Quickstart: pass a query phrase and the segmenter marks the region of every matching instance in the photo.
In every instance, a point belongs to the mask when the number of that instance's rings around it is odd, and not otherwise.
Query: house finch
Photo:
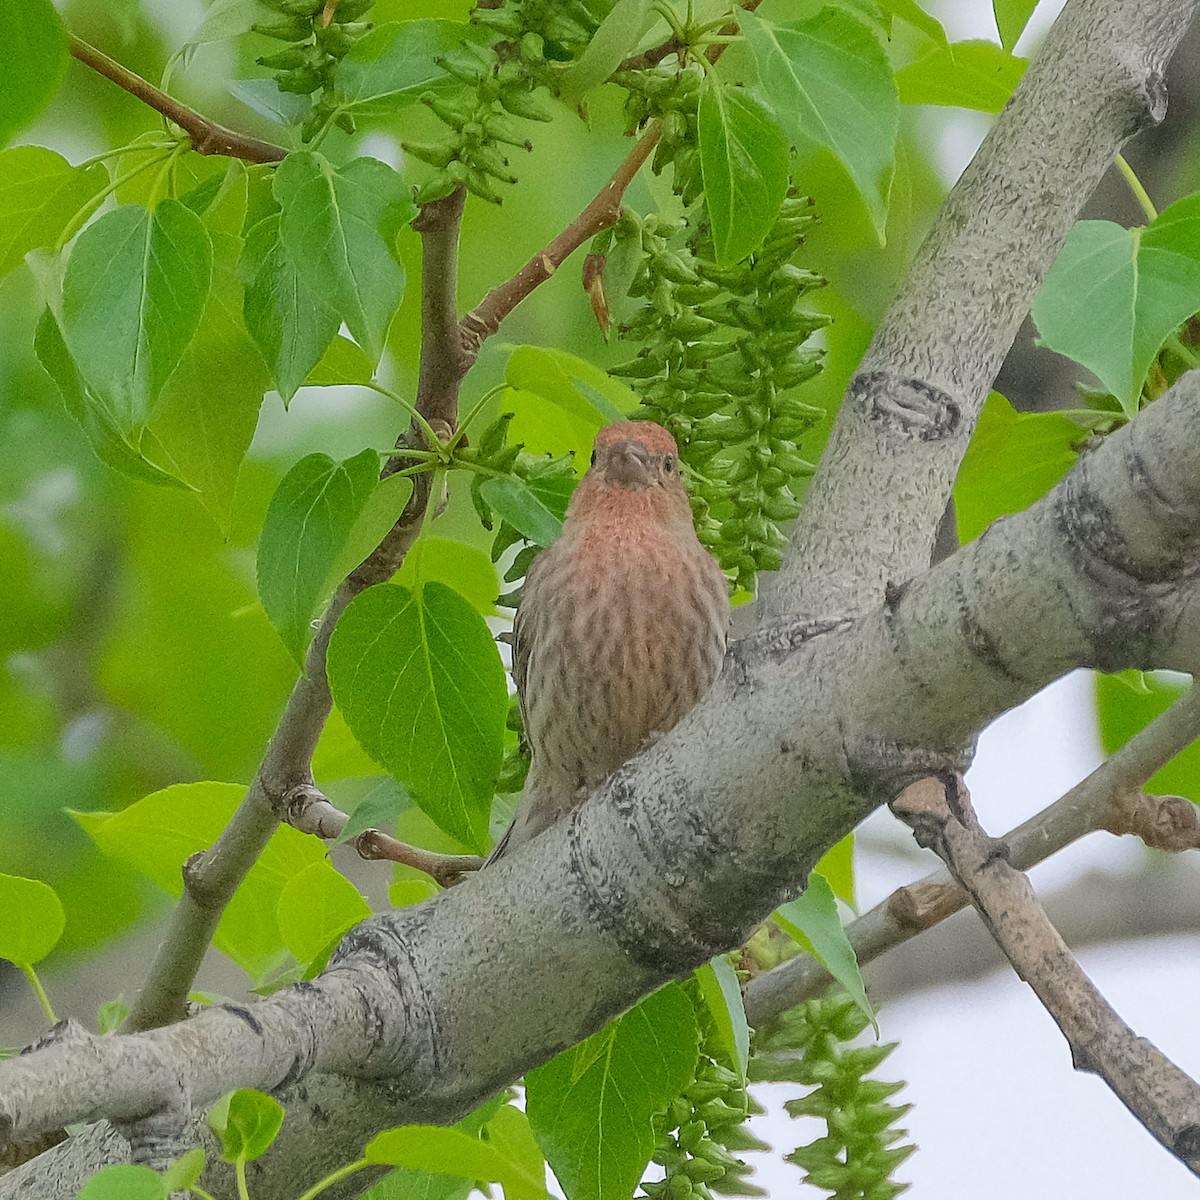
[[[522,799],[514,820],[488,861],[537,836],[586,797],[618,767],[676,725],[713,684],[723,657],[730,611],[727,582],[717,563],[697,539],[672,435],[651,422],[619,422],[598,432],[589,469],[573,495],[559,539],[535,559],[527,577],[513,632],[513,672],[532,760]]]

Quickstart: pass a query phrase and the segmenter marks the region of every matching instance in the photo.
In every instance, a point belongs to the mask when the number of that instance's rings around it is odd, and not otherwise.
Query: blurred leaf
[[[266,613],[301,667],[311,632],[310,622],[328,576],[357,519],[378,483],[379,458],[371,449],[338,463],[325,454],[310,454],[296,463],[279,484],[268,510],[259,543],[257,565],[258,590]]]
[[[582,53],[563,73],[559,84],[563,100],[573,105],[588,93],[606,81],[637,45],[648,25],[647,17],[651,9],[650,0],[616,0],[596,30]]]
[[[363,385],[372,381],[374,372],[371,362],[360,346],[346,338],[337,335],[329,345],[321,358],[304,382],[305,386]]]
[[[0,0],[0,29],[4,30],[0,44],[0,143],[7,141],[15,131],[32,121],[57,91],[65,76],[69,59],[66,39],[61,21],[50,0]]]
[[[998,113],[1005,105],[1023,76],[1029,60],[1015,57],[1007,50],[990,41],[977,40],[955,43],[946,47],[936,47],[895,74],[902,103],[955,107]]]
[[[324,591],[330,592],[357,567],[361,565],[382,542],[401,517],[413,492],[412,479],[401,475],[394,474],[380,480],[357,516],[327,575]]]
[[[83,169],[74,168],[58,154],[38,146],[19,146],[0,153],[0,211],[6,219],[0,230],[0,276],[20,265],[29,250],[54,245],[78,211],[108,183],[108,175],[99,164]]]
[[[962,545],[976,537],[999,516],[1022,511],[1052,488],[1077,461],[1078,451],[1074,448],[1084,432],[1068,418],[1058,413],[1018,414],[1004,397],[994,392],[989,395],[961,465],[954,491],[958,536]]]
[[[137,205],[126,205],[104,215],[79,236],[68,262],[63,282],[62,317],[64,338],[91,396],[100,404],[101,416],[126,438],[137,438],[153,410],[167,380],[180,361],[200,321],[209,292],[212,273],[212,244],[201,219],[177,201],[166,199],[151,212]]]
[[[405,273],[395,251],[396,236],[417,211],[408,189],[394,169],[374,158],[357,158],[338,168],[317,154],[303,152],[289,155],[276,170],[272,189],[281,206],[279,236],[300,278],[347,326],[372,363],[378,363],[388,328],[404,293]]]
[[[245,284],[244,315],[247,328],[263,354],[280,395],[287,404],[320,361],[339,329],[339,318],[324,298],[307,284],[289,250],[280,239],[280,215],[272,214],[253,226],[246,237],[242,269]]]
[[[337,623],[328,652],[328,673],[334,698],[350,727],[371,756],[404,783],[415,801],[437,824],[477,852],[486,849],[488,811],[501,762],[508,703],[504,669],[488,627],[468,601],[441,583],[429,582],[416,594],[396,585],[373,586],[354,599]]]
[[[367,1144],[364,1156],[370,1163],[394,1165],[436,1174],[447,1174],[484,1182],[500,1182],[505,1189],[506,1200],[525,1200],[529,1197],[542,1197],[546,1195],[543,1178],[527,1175],[523,1165],[508,1158],[494,1146],[457,1128],[415,1125],[396,1128],[379,1134]]]
[[[650,1159],[656,1143],[653,1122],[692,1080],[698,1058],[698,1030],[692,1005],[680,985],[671,982],[595,1034],[526,1075],[526,1109],[531,1126],[553,1172],[571,1200],[604,1200],[632,1194]]]
[[[776,220],[788,185],[788,143],[773,114],[746,91],[721,84],[714,76],[707,76],[702,86],[698,112],[699,149],[706,205],[711,223],[716,259],[721,266],[739,262],[759,247]]]
[[[456,51],[470,32],[467,25],[452,20],[422,19],[409,21],[381,23],[354,43],[339,65],[336,78],[337,98],[340,107],[355,114],[393,116],[402,103],[416,100],[426,90],[446,85],[447,76],[435,62],[435,58]]]
[[[1005,50],[1012,51],[1028,23],[1030,18],[1037,7],[1039,0],[993,0],[993,9],[998,31]]]
[[[130,1007],[120,998],[100,1003],[97,1010],[97,1019],[98,1031],[102,1036],[116,1032],[124,1023],[130,1013]]]
[[[252,1161],[260,1157],[274,1141],[283,1123],[285,1110],[273,1097],[253,1089],[240,1089],[228,1095],[213,1105],[208,1114],[208,1124],[221,1142],[223,1156],[226,1162]]]
[[[186,41],[185,47],[194,47],[239,36],[249,32],[252,25],[278,23],[280,19],[279,10],[264,0],[214,0],[205,17]]]
[[[854,834],[849,833],[827,851],[818,862],[815,870],[828,882],[836,897],[856,909],[855,877],[853,864]]]
[[[371,909],[357,889],[326,860],[322,859],[311,864],[288,880],[281,891],[277,907],[277,919],[284,944],[299,962],[308,963],[360,921],[371,915]]]
[[[928,13],[914,0],[879,0],[880,5],[884,10],[906,22],[923,33],[935,42],[943,46],[947,44],[947,36],[940,22]]]
[[[39,880],[4,874],[0,874],[0,958],[21,965],[31,965],[41,961],[55,948],[65,927],[65,917],[62,905],[53,888]]]
[[[1111,754],[1170,707],[1189,686],[1186,677],[1156,672],[1143,674],[1144,694],[1139,695],[1117,676],[1095,674],[1097,712],[1101,741],[1106,754]],[[1142,790],[1150,794],[1181,795],[1200,805],[1200,741],[1192,743],[1150,779]]]
[[[168,1193],[187,1190],[198,1184],[205,1165],[206,1153],[202,1147],[195,1147],[184,1154],[161,1174]]]
[[[395,881],[389,885],[388,894],[390,904],[395,908],[410,906],[424,901],[437,894],[441,889],[431,880],[406,880]]]
[[[543,502],[524,479],[512,475],[489,478],[481,485],[480,492],[494,512],[510,524],[525,538],[541,546],[550,545],[561,534],[562,522]]]
[[[411,806],[411,800],[401,784],[389,776],[378,776],[361,782],[371,786],[349,813],[347,824],[331,845],[339,845],[352,840],[367,829],[378,829],[388,832],[394,829],[398,815]],[[339,805],[344,805],[344,801],[339,800]]]
[[[830,974],[848,993],[879,1033],[874,1010],[867,997],[856,957],[842,925],[835,896],[828,882],[815,871],[810,873],[807,886],[800,896],[777,909],[772,918],[792,939],[821,963]]]
[[[148,1167],[125,1164],[115,1164],[104,1168],[91,1177],[83,1186],[78,1195],[78,1200],[168,1200],[167,1186],[162,1176]]]
[[[182,893],[182,866],[192,854],[213,844],[228,823],[246,791],[242,785],[210,782],[174,785],[153,793],[118,813],[69,812],[102,853],[132,865],[174,897]],[[221,918],[213,941],[258,983],[276,966],[283,954],[282,941],[275,915],[281,893],[288,880],[311,864],[324,858],[324,847],[318,840],[281,825],[246,876]]]
[[[703,1051],[745,1079],[749,1055],[750,1034],[737,973],[722,954],[696,970],[693,977],[703,1006],[699,1018]]]
[[[270,383],[263,361],[242,320],[242,291],[237,267],[241,241],[229,234],[211,233],[215,255],[212,288],[199,326],[180,363],[163,388],[160,405],[148,426],[172,475],[193,488],[224,536],[228,536],[231,509],[240,469],[256,430],[263,396]]]
[[[882,46],[870,28],[847,12],[827,6],[810,19],[787,25],[775,25],[743,10],[737,15],[758,69],[760,88],[789,136],[798,147],[823,146],[843,163],[867,206],[878,240],[884,238],[899,123],[899,102],[892,70]]]
[[[1120,401],[1126,416],[1136,415],[1139,395],[1151,364],[1166,340],[1181,323],[1200,310],[1200,194],[1193,194],[1169,206],[1150,225],[1128,230],[1104,220],[1077,222],[1035,301],[1032,314],[1039,331],[1039,343],[1071,358],[1093,372]]]
[[[422,537],[413,545],[394,581],[416,593],[424,583],[435,581],[445,583],[467,599],[482,616],[493,616],[496,612],[495,601],[500,590],[495,568],[487,554],[476,547],[442,538]]]

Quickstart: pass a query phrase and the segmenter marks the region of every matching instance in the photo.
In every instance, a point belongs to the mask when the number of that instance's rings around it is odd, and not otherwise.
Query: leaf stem
[[[440,445],[439,439],[428,421],[411,402],[372,379],[363,385],[369,389],[397,403],[406,411],[413,421],[420,429],[430,447],[436,447]],[[395,456],[395,449],[391,454]]]
[[[107,198],[135,177],[170,159],[174,152],[173,148],[150,158],[144,162],[115,178],[99,193],[86,202],[75,214],[64,229],[53,250],[56,255],[71,241],[98,210]],[[177,146],[181,143],[175,142],[172,146]]]
[[[323,1191],[369,1165],[368,1160],[364,1158],[336,1170],[315,1184],[300,1196],[297,1200],[312,1200]]]
[[[236,1177],[239,1200],[251,1200],[249,1193],[246,1172],[246,1162],[245,1158],[239,1156],[236,1161],[235,1166]]]
[[[1123,155],[1117,154],[1115,158],[1115,164],[1141,207],[1148,221],[1152,222],[1157,219],[1158,213],[1146,189],[1132,168]]]
[[[54,1025],[59,1022],[47,994],[33,965],[23,963],[18,965],[29,983],[49,1024]]]

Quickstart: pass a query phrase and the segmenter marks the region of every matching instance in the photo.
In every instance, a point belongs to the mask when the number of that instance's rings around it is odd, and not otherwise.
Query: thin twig
[[[892,803],[893,811],[913,828],[918,844],[933,847],[967,893],[993,937],[1018,974],[1031,987],[1066,1037],[1076,1069],[1098,1074],[1134,1116],[1162,1145],[1200,1176],[1200,1087],[1146,1039],[1135,1036],[1086,975],[1047,917],[1025,874],[1009,865],[1001,844],[988,837],[977,821],[960,776],[919,780]]]
[[[286,157],[288,151],[270,143],[235,132],[192,110],[77,36],[68,34],[70,52],[78,60],[160,113],[187,133],[193,150],[202,155],[223,155],[255,163],[276,163]]]
[[[359,835],[355,842],[356,849],[362,858],[369,860],[386,860],[412,867],[428,875],[442,887],[447,888],[458,884],[482,867],[484,858],[474,855],[453,855],[434,852],[403,842],[377,829],[368,829]]]
[[[598,233],[616,224],[621,212],[621,201],[625,191],[659,140],[660,130],[655,122],[646,131],[610,179],[574,221],[543,249],[537,253],[509,280],[490,291],[481,303],[461,320],[462,343],[471,363],[476,358],[483,343],[496,332],[504,318],[541,284],[546,281],[573,252]]]
[[[1016,828],[1004,838],[1012,866],[1025,871],[1089,833],[1104,829],[1117,832],[1121,813],[1127,813],[1130,796],[1139,798],[1136,811],[1158,810],[1140,791],[1155,773],[1200,735],[1200,687],[1193,686],[1173,705],[1056,802]],[[969,904],[969,899],[946,870],[936,871],[918,882],[901,888],[845,928],[860,965],[868,963],[933,927]],[[831,977],[813,957],[802,954],[749,981],[743,991],[750,1025],[758,1024],[823,991],[832,983]],[[1140,821],[1142,828],[1159,828],[1186,820],[1168,796],[1161,799],[1172,813]],[[1130,826],[1119,832],[1140,832]],[[1185,802],[1195,815],[1195,806]]]

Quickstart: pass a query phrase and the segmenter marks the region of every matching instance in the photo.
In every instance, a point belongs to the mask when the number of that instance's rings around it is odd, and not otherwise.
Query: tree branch
[[[1183,1163],[1200,1176],[1200,1087],[1147,1040],[1136,1036],[1086,976],[1046,916],[1026,876],[1009,865],[1000,846],[978,824],[961,778],[928,779],[913,785],[893,803],[893,811],[911,826],[919,844],[933,847],[962,886],[1018,975],[1029,984],[1067,1038],[1076,1069],[1099,1074],[1140,1123]]]
[[[760,622],[794,611],[812,617],[865,611],[881,601],[888,583],[901,583],[926,568],[959,465],[988,390],[1040,285],[1086,200],[1124,142],[1165,114],[1164,67],[1197,10],[1196,0],[1159,0],[1131,5],[1120,0],[1071,0],[1062,11],[1016,91],[946,201],[850,385],[777,576],[763,578]]]
[[[1165,845],[1166,837],[1158,836],[1160,848],[1194,848],[1200,811],[1189,801],[1182,801],[1188,811],[1180,814],[1172,796],[1157,804],[1140,790],[1154,774],[1200,736],[1200,687],[1194,686],[1168,709],[1056,802],[1013,830],[1003,839],[1011,866],[1024,872],[1091,832],[1106,829],[1115,833],[1140,833],[1131,819],[1121,828],[1116,813],[1160,813],[1167,807],[1166,823],[1171,830],[1186,829],[1190,817],[1192,845]],[[934,927],[971,902],[946,870],[938,870],[918,882],[901,888],[845,928],[861,966]],[[749,981],[743,990],[748,1022],[754,1027],[828,988],[833,979],[815,958],[802,954]],[[1157,831],[1163,822],[1152,817],[1137,824]]]
[[[288,151],[270,143],[235,132],[192,110],[77,36],[68,33],[69,48],[73,57],[160,113],[187,133],[193,150],[202,155],[219,154],[254,163],[277,163],[287,156]]]
[[[464,316],[461,323],[462,339],[469,360],[473,362],[485,341],[496,333],[502,321],[523,300],[550,277],[573,252],[601,231],[614,225],[620,217],[621,201],[625,191],[659,140],[660,132],[657,123],[653,123],[644,133],[604,187],[571,224],[542,250],[537,253],[508,281],[491,290],[476,308]]]

